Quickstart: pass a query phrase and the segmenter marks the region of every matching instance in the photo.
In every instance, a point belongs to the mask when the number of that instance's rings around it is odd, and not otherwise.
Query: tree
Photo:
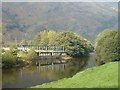
[[[48,36],[48,42],[49,40],[48,46],[56,46],[57,44],[56,40],[58,33],[57,33],[54,31],[49,31],[48,34],[47,38]]]
[[[40,32],[36,40],[35,41],[36,44],[42,46],[47,46],[48,44],[48,36],[47,38],[48,35],[46,31],[42,31],[44,32]]]
[[[20,44],[23,45],[28,45],[28,44],[27,40],[21,40]]]
[[[43,31],[42,33],[41,31],[35,40],[34,39],[35,43],[36,44],[42,46],[55,46],[56,44],[57,33],[54,31]]]
[[[120,47],[119,43],[118,39],[119,41],[118,35],[119,31],[115,30],[106,30],[102,32],[97,36],[97,37],[95,45],[95,59],[98,65],[104,64],[108,62],[115,61],[119,61],[120,59],[119,55],[120,51]]]
[[[58,40],[59,44],[64,46],[65,47],[65,51],[66,51],[68,55],[75,57],[79,57],[86,56],[90,53],[92,46],[90,42],[82,37],[82,36],[75,34],[77,33],[69,32],[63,32],[59,33],[59,36],[57,42]]]

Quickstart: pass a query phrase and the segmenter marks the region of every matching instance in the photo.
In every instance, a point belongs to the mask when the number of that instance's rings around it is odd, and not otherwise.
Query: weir
[[[51,56],[60,55],[58,56],[65,55],[66,54],[64,46],[50,46],[52,47],[48,46],[43,46],[43,47],[35,45],[16,45],[18,46],[17,49],[19,51],[29,51],[30,49],[34,49],[38,56]]]
[[[37,61],[37,65],[40,66],[41,66],[41,65],[44,60],[45,63],[43,64],[49,64],[53,65],[54,63],[54,59],[58,58],[56,59],[58,59],[57,62],[62,63],[63,63],[62,56],[65,56],[66,54],[64,46],[54,46],[50,47],[48,46],[40,47],[42,46],[28,45],[19,45],[17,48],[18,51],[23,51],[24,53],[24,51],[28,52],[30,49],[34,49],[37,54],[37,58],[36,56]],[[50,59],[50,62],[46,60],[44,59]]]

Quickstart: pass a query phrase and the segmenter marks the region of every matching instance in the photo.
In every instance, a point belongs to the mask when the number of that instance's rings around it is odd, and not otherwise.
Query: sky
[[[0,0],[3,2],[119,2],[120,0]]]

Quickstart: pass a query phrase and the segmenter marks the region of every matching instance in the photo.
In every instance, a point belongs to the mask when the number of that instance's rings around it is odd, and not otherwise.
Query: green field
[[[56,81],[40,85],[32,87],[33,88],[117,88],[118,86],[118,62],[112,62],[99,66],[87,69],[87,70],[80,72],[75,75],[71,78],[66,78]]]

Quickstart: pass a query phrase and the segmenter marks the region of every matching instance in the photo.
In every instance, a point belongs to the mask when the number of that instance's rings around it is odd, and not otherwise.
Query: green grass
[[[107,64],[106,64],[96,67],[90,68],[82,72],[80,72],[75,75],[71,78],[67,78],[52,82],[36,86],[32,87],[33,88],[117,88],[118,86],[118,62],[111,62]]]

